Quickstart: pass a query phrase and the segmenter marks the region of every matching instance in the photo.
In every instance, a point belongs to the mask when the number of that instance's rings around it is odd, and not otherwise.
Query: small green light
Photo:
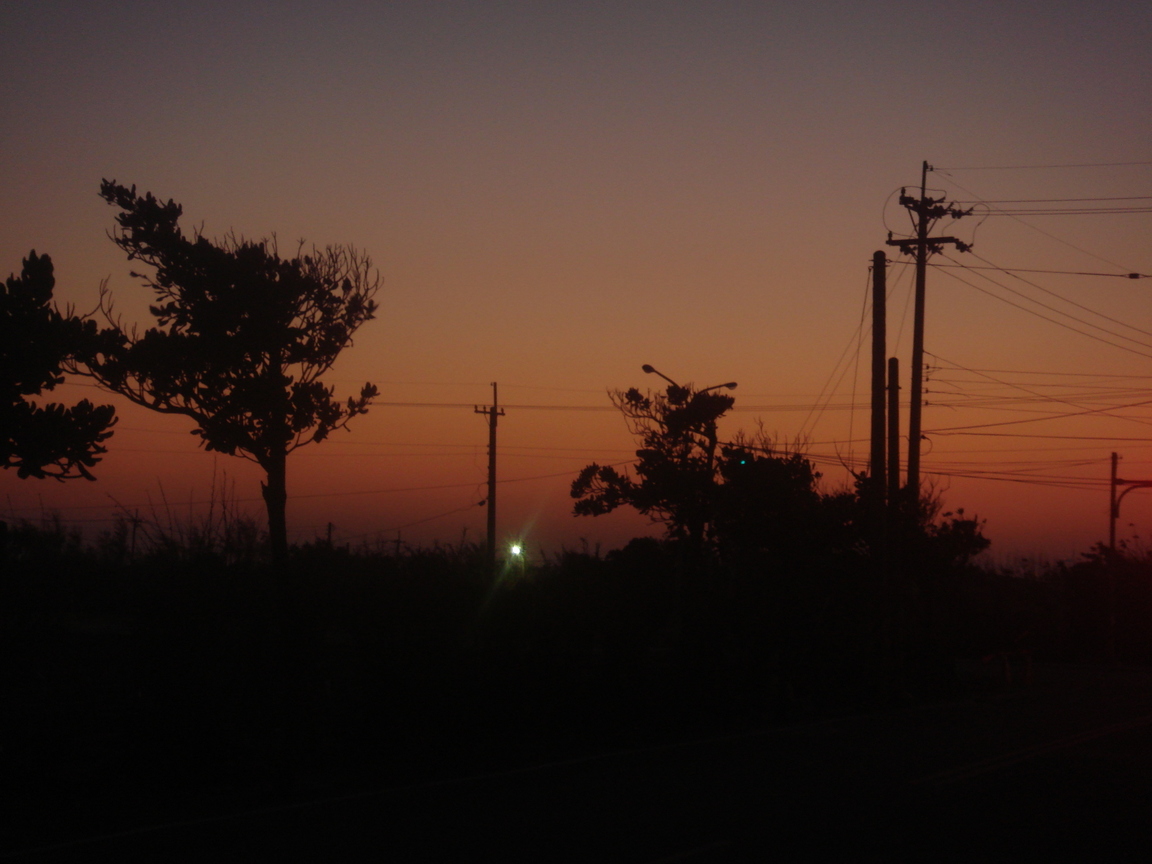
[[[510,547],[510,551],[513,556],[520,556],[522,553],[522,547],[518,544],[514,544]]]

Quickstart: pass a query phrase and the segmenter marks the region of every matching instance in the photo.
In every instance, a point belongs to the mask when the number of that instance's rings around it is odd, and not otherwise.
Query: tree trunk
[[[262,463],[267,475],[267,482],[260,484],[268,515],[268,528],[272,562],[275,568],[281,569],[286,565],[288,550],[286,528],[286,453],[280,452],[268,456]]]

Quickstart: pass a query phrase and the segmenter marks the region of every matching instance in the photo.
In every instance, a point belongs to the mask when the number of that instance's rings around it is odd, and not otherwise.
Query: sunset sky
[[[726,435],[759,424],[783,441],[803,440],[833,491],[867,458],[868,328],[860,329],[872,252],[890,248],[889,348],[908,380],[911,272],[885,238],[910,224],[896,200],[901,186],[918,187],[922,159],[934,166],[928,187],[961,202],[993,201],[996,209],[1146,207],[1152,201],[1152,11],[1137,2],[644,2],[39,2],[1,6],[4,207],[0,211],[0,276],[17,271],[30,249],[53,256],[59,302],[89,312],[106,276],[125,319],[147,326],[149,298],[108,236],[116,212],[96,195],[103,177],[182,203],[185,229],[353,245],[371,255],[384,279],[377,319],[364,326],[327,380],[344,396],[368,379],[380,387],[379,403],[347,433],[296,453],[289,462],[289,534],[296,541],[319,536],[331,521],[336,541],[425,543],[483,539],[487,428],[472,406],[490,401],[492,380],[501,388],[499,534],[551,551],[586,541],[609,548],[653,527],[630,513],[593,520],[572,517],[568,486],[583,464],[626,462],[636,447],[606,390],[660,384],[641,364],[700,386],[738,381]],[[924,464],[949,506],[982,517],[996,555],[1072,556],[1107,536],[1108,454],[1120,452],[1122,477],[1151,478],[1152,350],[1152,279],[1115,278],[1115,274],[1152,274],[1152,213],[999,216],[984,206],[946,231],[976,245],[956,263],[1097,275],[930,269],[925,349],[931,353]],[[36,517],[50,508],[91,533],[106,527],[117,506],[168,522],[201,517],[215,477],[239,507],[264,520],[255,465],[202,451],[188,421],[135,409],[86,385],[66,384],[48,399],[114,401],[122,417],[94,483],[19,480],[11,470],[0,477],[4,518]],[[1152,489],[1125,498],[1120,537],[1152,533]]]

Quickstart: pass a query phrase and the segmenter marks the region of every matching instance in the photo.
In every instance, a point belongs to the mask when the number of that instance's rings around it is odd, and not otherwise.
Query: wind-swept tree
[[[671,383],[664,392],[642,394],[637,388],[613,392],[609,395],[641,443],[635,468],[636,477],[596,463],[586,466],[572,483],[571,496],[577,500],[573,508],[576,515],[601,515],[627,505],[665,525],[669,537],[685,542],[692,553],[701,551],[711,528],[718,479],[717,422],[734,404],[733,397],[708,388],[701,391]]]
[[[135,327],[126,329],[114,314],[106,282],[101,285],[100,309],[108,324],[78,369],[132,402],[158,412],[191,417],[206,449],[254,460],[267,474],[262,490],[267,509],[273,562],[283,563],[287,555],[286,512],[286,458],[299,447],[321,440],[367,410],[378,389],[366,383],[358,395],[340,403],[319,377],[328,371],[360,325],[374,317],[379,278],[368,256],[346,245],[305,251],[302,242],[292,258],[280,258],[275,238],[251,240],[232,234],[210,241],[198,229],[186,237],[179,225],[182,207],[106,180],[101,185],[101,197],[121,210],[112,239],[130,258],[152,268],[152,274],[132,273],[154,292],[157,303],[149,308],[158,325],[139,334]]]
[[[19,477],[95,480],[90,470],[106,450],[102,443],[112,435],[111,428],[117,419],[112,405],[95,406],[86,399],[71,407],[53,403],[40,407],[27,398],[37,396],[63,382],[62,372],[70,355],[96,334],[96,325],[55,308],[51,302],[55,283],[53,265],[48,255],[38,256],[34,249],[24,261],[20,277],[10,276],[0,288],[0,466],[16,469]]]

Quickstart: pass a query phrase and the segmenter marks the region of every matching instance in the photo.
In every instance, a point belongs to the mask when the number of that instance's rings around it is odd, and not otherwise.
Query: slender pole
[[[1118,515],[1118,505],[1116,492],[1117,486],[1118,462],[1118,454],[1114,451],[1111,455],[1110,505],[1109,506],[1109,549],[1114,552],[1116,543],[1116,523]]]
[[[1108,610],[1109,620],[1108,643],[1108,657],[1114,663],[1117,657],[1116,626],[1116,585],[1115,560],[1109,561],[1106,571],[1108,579]],[[1111,459],[1109,542],[1109,548],[1111,552],[1115,552],[1116,523],[1119,510],[1119,503],[1116,492],[1118,483],[1118,456],[1117,452],[1112,452]]]
[[[497,400],[497,383],[492,381],[493,397],[493,405],[489,412],[489,446],[488,451],[489,459],[488,482],[487,537],[487,549],[490,569],[495,573],[496,565],[496,495],[497,426],[498,419]]]
[[[885,416],[886,308],[886,255],[882,250],[873,254],[872,269],[872,297],[873,313],[871,405],[871,449],[869,474],[878,505],[882,505],[886,472],[885,446],[886,442]]]
[[[888,359],[888,496],[890,509],[896,507],[899,501],[900,481],[899,426],[899,393],[898,358],[893,357]]]
[[[917,222],[915,295],[913,341],[911,364],[911,389],[909,411],[909,441],[907,467],[907,485],[909,496],[913,502],[918,502],[920,487],[920,456],[923,359],[924,345],[926,262],[928,255],[928,232],[929,228],[928,207],[926,199],[926,178],[928,164],[925,160],[922,165],[922,180]]]
[[[488,453],[489,459],[487,509],[487,554],[489,569],[492,574],[496,575],[496,475],[497,439],[497,421],[505,412],[498,406],[497,383],[492,381],[493,401],[491,408],[476,406],[474,409],[475,413],[484,414],[489,427],[489,442]]]

